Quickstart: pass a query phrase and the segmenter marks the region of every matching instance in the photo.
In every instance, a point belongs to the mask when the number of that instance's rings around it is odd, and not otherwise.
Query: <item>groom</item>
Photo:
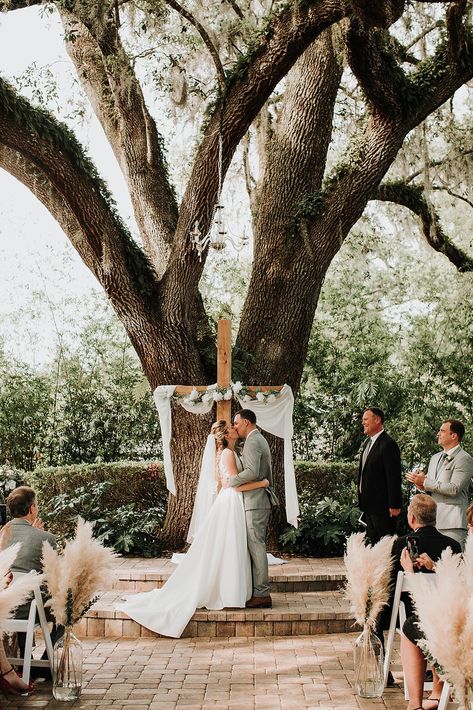
[[[246,520],[248,548],[251,560],[253,584],[252,597],[246,602],[246,607],[253,608],[272,608],[272,600],[270,595],[268,567],[265,539],[267,526],[271,507],[269,497],[262,487],[251,491],[243,492],[243,496]],[[272,485],[271,455],[268,443],[256,427],[256,416],[251,410],[242,409],[234,416],[234,427],[239,437],[245,440],[241,458],[243,470],[231,479],[230,486],[237,486],[252,481],[259,481],[267,478]]]

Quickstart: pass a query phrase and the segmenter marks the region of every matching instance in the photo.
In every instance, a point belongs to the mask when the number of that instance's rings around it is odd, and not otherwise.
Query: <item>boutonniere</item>
[[[446,464],[447,463],[451,463],[453,461],[453,457],[447,455],[445,459]]]

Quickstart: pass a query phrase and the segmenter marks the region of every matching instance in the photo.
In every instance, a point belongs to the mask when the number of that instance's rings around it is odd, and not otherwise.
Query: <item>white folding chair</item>
[[[41,593],[39,585],[36,585],[33,590],[33,597],[30,604],[29,614],[27,619],[23,620],[13,618],[6,621],[3,627],[5,632],[21,632],[26,633],[24,658],[9,657],[8,659],[12,665],[23,665],[23,671],[22,677],[25,683],[29,684],[31,667],[46,667],[53,671],[53,648],[52,644]],[[47,659],[41,660],[33,657],[33,650],[34,634],[37,629],[41,629],[46,649]],[[24,573],[15,573],[13,577],[17,577]],[[36,621],[36,613],[37,613],[39,621]]]
[[[411,588],[409,582],[410,575],[406,575],[403,571],[399,571],[397,576],[393,602],[388,636],[385,648],[384,671],[384,685],[386,686],[390,665],[395,635],[396,631],[400,634],[404,623],[406,619],[405,605],[401,599],[402,592],[410,592]],[[424,688],[425,692],[431,690],[433,685],[432,682],[424,682]],[[404,698],[409,701],[408,689],[404,680]],[[433,584],[435,579],[435,575],[428,575]],[[396,623],[399,616],[399,625],[397,628]]]
[[[457,703],[451,702],[450,701],[451,686],[449,682],[445,681],[444,683],[437,710],[451,710],[455,710],[459,707]]]

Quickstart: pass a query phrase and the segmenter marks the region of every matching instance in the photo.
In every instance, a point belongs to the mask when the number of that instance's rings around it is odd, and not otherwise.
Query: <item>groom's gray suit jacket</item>
[[[424,483],[425,491],[431,493],[437,504],[437,516],[436,527],[441,530],[450,529],[467,529],[466,512],[468,505],[468,493],[473,474],[473,458],[460,447],[438,466],[442,452],[434,455],[430,461],[427,476]]]
[[[236,486],[253,481],[260,481],[267,478],[272,486],[271,454],[267,441],[258,430],[255,430],[246,438],[241,457],[243,469],[236,476],[231,479],[230,486]],[[268,509],[271,507],[269,497],[263,488],[252,490],[243,493],[244,506],[245,510],[262,509]]]

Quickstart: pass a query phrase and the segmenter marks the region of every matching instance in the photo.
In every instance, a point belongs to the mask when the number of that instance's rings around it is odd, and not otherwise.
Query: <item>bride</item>
[[[203,523],[196,532],[193,542],[183,560],[162,588],[131,596],[117,608],[145,627],[161,635],[179,638],[197,608],[205,607],[212,610],[218,610],[227,607],[243,607],[252,594],[251,566],[247,547],[245,514],[241,492],[269,486],[269,481],[265,479],[234,487],[222,488]],[[212,424],[211,433],[215,443],[216,475],[220,485],[241,470],[241,465],[234,449],[238,436],[233,427],[229,427],[223,419]]]

